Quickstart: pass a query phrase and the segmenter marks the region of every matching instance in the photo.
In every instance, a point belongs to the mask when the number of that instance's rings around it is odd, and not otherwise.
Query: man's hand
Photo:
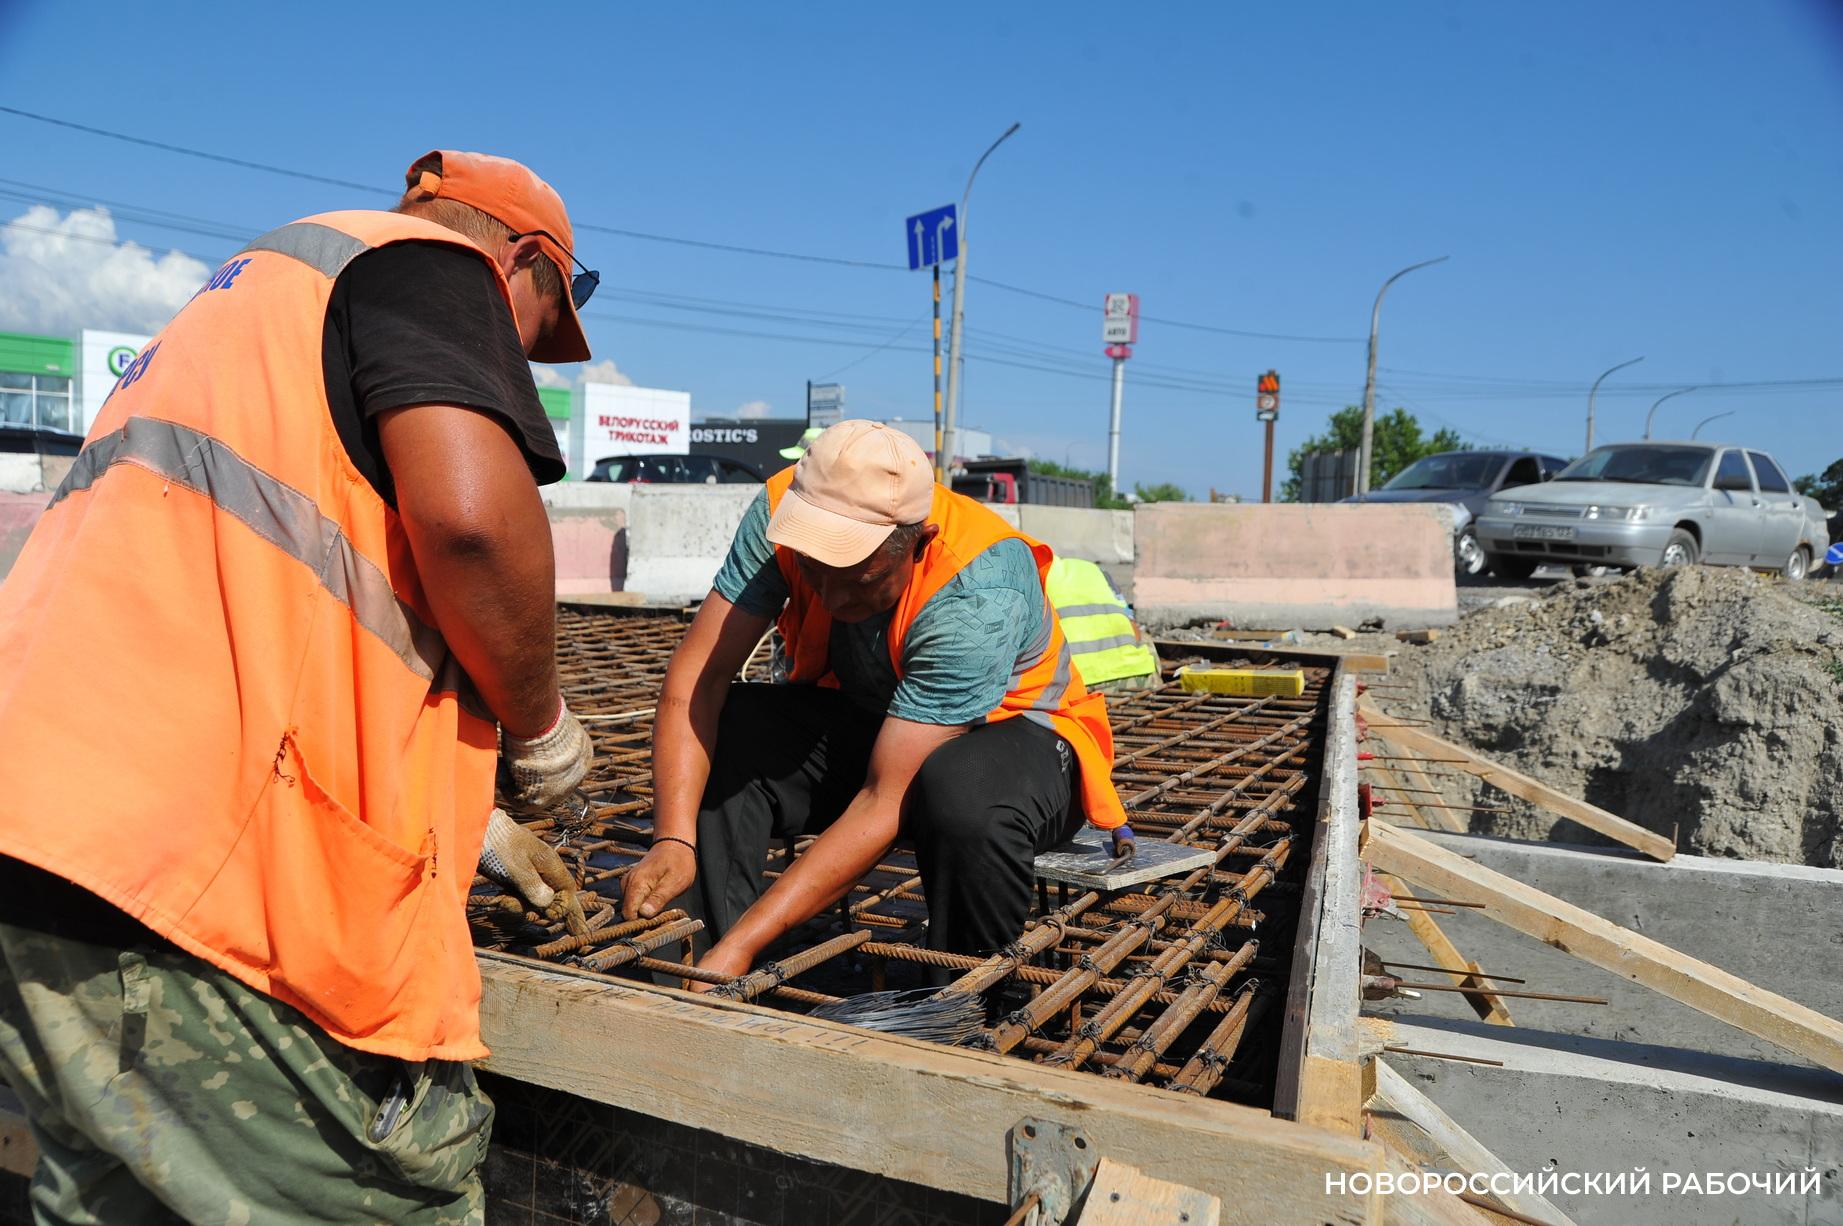
[[[739,943],[726,939],[720,941],[697,962],[698,969],[715,972],[734,978],[750,973],[754,956]],[[721,985],[705,983],[695,980],[686,980],[685,985],[688,990],[697,993],[709,992]]]
[[[642,859],[624,875],[622,913],[624,919],[651,918],[692,885],[696,878],[697,860],[695,851],[680,841],[662,841],[653,845]]]
[[[556,850],[510,818],[503,810],[495,808],[490,816],[479,864],[480,872],[513,890],[531,906],[552,921],[562,920],[572,935],[584,935],[589,931],[577,891],[575,881]]]
[[[553,725],[532,738],[521,738],[504,731],[500,761],[501,789],[506,800],[531,809],[546,809],[566,798],[588,772],[593,752],[589,737],[576,717],[560,702]]]

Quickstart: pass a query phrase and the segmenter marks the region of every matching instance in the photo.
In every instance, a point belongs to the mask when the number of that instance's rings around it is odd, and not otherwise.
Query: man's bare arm
[[[489,708],[511,735],[528,737],[547,730],[556,719],[561,700],[555,662],[554,561],[548,519],[521,450],[495,415],[464,407],[432,403],[389,410],[377,416],[380,441],[397,493],[398,509],[436,625]]]
[[[866,781],[843,815],[808,847],[699,964],[706,968],[733,975],[745,973],[765,947],[784,933],[817,914],[843,896],[894,845],[900,829],[902,814],[917,773],[931,754],[964,731],[965,727],[926,724],[886,717],[873,748]]]
[[[716,747],[717,726],[730,683],[771,623],[770,618],[744,612],[713,590],[702,605],[669,664],[654,717],[654,838],[663,839],[624,877],[623,913],[626,918],[651,917],[693,882],[696,868],[695,852],[677,839],[696,844],[698,813]]]

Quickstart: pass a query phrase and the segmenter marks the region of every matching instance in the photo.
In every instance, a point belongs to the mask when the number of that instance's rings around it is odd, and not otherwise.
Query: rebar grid
[[[1154,689],[1109,696],[1116,751],[1115,783],[1141,839],[1164,839],[1214,851],[1214,863],[1186,875],[1111,894],[1073,891],[1039,880],[1030,920],[1013,945],[986,959],[927,949],[925,895],[913,853],[899,843],[832,908],[783,939],[751,973],[733,980],[692,968],[690,939],[700,925],[677,910],[632,923],[619,922],[620,879],[650,842],[652,710],[665,667],[686,626],[681,618],[565,608],[559,610],[559,666],[566,698],[592,734],[597,757],[583,788],[589,812],[526,821],[561,850],[583,886],[592,932],[569,937],[482,879],[469,906],[478,944],[527,954],[591,973],[675,977],[719,984],[722,995],[801,1010],[863,992],[957,977],[942,992],[985,994],[990,1023],[973,1042],[990,1050],[1191,1094],[1227,1096],[1268,1105],[1282,1000],[1286,988],[1327,702],[1328,669],[1308,667],[1303,696],[1247,698],[1185,692],[1172,675],[1183,659],[1168,660],[1166,679]],[[808,837],[771,851],[763,874],[772,880],[812,841]],[[743,675],[765,680],[765,642]]]

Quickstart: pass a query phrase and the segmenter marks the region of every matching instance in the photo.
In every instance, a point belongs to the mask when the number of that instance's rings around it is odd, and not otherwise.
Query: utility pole
[[[1357,478],[1357,495],[1369,492],[1372,464],[1375,374],[1376,376],[1379,314],[1383,298],[1389,286],[1408,273],[1447,260],[1447,255],[1406,267],[1390,276],[1378,291],[1372,312],[1372,320],[1369,335],[1367,370],[1364,398],[1364,411]]]
[[[967,266],[968,203],[973,182],[980,168],[993,151],[1020,128],[1021,123],[1015,121],[978,159],[968,180],[958,212],[958,255],[956,260],[951,318],[950,350],[945,410],[944,445],[946,449],[946,464],[950,470],[956,446],[956,432],[959,388],[963,372],[963,329]]]
[[[1107,353],[1113,360],[1111,387],[1111,405],[1108,450],[1108,475],[1111,489],[1115,495],[1119,495],[1118,476],[1119,440],[1122,413],[1123,387],[1125,361],[1130,354],[1130,349],[1126,345],[1108,346]]]
[[[935,478],[938,483],[951,486],[947,460],[943,452],[942,354],[941,299],[941,280],[940,265],[937,261],[932,267],[933,351],[933,399]]]
[[[1104,299],[1103,332],[1104,352],[1113,362],[1108,453],[1108,476],[1114,496],[1119,496],[1118,454],[1122,411],[1124,368],[1126,360],[1131,357],[1131,345],[1137,341],[1137,330],[1139,301],[1135,293],[1107,294]]]
[[[1608,369],[1596,378],[1590,390],[1586,428],[1586,449],[1583,454],[1593,449],[1594,443],[1595,413],[1595,395],[1602,381],[1616,371],[1645,360],[1643,355],[1616,365]]]

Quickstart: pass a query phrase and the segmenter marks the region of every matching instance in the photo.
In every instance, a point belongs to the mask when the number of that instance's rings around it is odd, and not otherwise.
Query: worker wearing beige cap
[[[1083,688],[1043,586],[1052,551],[1008,526],[988,508],[935,484],[927,457],[907,435],[879,423],[853,420],[826,429],[793,467],[773,476],[742,522],[722,570],[667,671],[655,724],[655,833],[651,850],[626,876],[624,910],[629,917],[653,915],[676,900],[703,918],[716,942],[699,964],[727,975],[745,972],[770,942],[843,896],[901,836],[915,844],[928,903],[930,947],[961,953],[988,954],[1018,937],[1028,913],[1034,855],[1069,837],[1085,818],[1104,828],[1121,829],[1125,815],[1111,783],[1112,742],[1103,701]],[[783,636],[782,685],[731,684],[742,663],[772,624]],[[761,877],[771,839],[819,836],[765,894]]]
[[[563,705],[555,666],[552,543],[537,487],[564,472],[527,363],[589,357],[577,312],[596,276],[575,273],[571,231],[561,198],[524,165],[501,158],[445,150],[416,160],[396,210],[321,213],[263,234],[221,267],[121,376],[0,594],[0,1002],[0,1077],[24,1102],[41,1157],[31,1197],[40,1222],[482,1222],[479,1174],[492,1113],[466,1062],[480,1058],[479,982],[463,908],[477,864],[559,919],[581,918],[557,853],[494,807],[495,774],[506,801],[537,808],[561,800],[587,771],[588,738]]]

